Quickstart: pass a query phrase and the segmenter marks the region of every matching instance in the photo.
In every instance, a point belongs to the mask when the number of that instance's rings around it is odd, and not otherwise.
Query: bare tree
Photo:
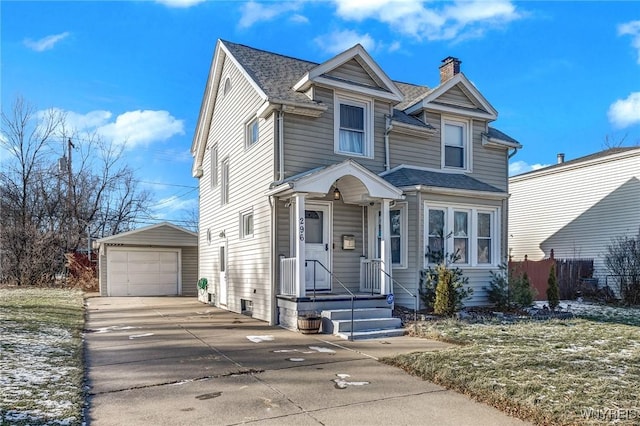
[[[151,194],[139,189],[134,171],[124,162],[123,145],[105,142],[97,134],[79,135],[67,129],[64,114],[52,109],[40,112],[19,97],[9,113],[2,112],[0,145],[7,157],[0,172],[0,259],[2,266],[0,278],[20,285],[33,284],[52,284],[64,263],[64,254],[85,246],[90,235],[104,236],[130,229],[140,214],[146,213],[151,200]],[[75,161],[71,162],[72,150]]]

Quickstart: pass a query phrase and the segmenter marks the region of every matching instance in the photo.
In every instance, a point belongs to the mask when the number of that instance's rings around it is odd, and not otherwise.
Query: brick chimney
[[[457,58],[450,56],[442,60],[442,64],[439,68],[440,72],[440,82],[441,84],[447,81],[452,78],[457,74],[460,73],[460,67],[461,61]]]

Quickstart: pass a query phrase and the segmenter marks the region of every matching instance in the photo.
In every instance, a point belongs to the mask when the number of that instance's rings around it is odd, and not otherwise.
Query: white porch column
[[[294,240],[294,247],[296,258],[295,276],[296,294],[297,297],[305,297],[305,263],[306,259],[305,246],[305,198],[306,194],[302,193],[296,193],[294,196],[294,206],[295,212],[294,216],[296,233]]]
[[[386,295],[391,293],[391,282],[387,274],[391,275],[392,264],[391,255],[390,230],[390,204],[391,200],[387,199],[383,199],[381,209],[381,239],[380,256],[382,263],[381,267],[380,288],[381,294]]]

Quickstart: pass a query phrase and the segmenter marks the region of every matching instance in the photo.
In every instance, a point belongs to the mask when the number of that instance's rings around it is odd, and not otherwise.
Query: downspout
[[[279,316],[277,298],[279,287],[277,280],[277,272],[279,269],[279,258],[275,256],[276,251],[277,221],[277,201],[273,195],[268,197],[271,213],[271,230],[270,244],[271,260],[270,264],[271,290],[270,302],[271,306],[270,325],[277,325],[279,321]]]
[[[391,123],[391,118],[389,115],[385,115],[386,124],[385,129],[384,139],[385,153],[385,169],[386,171],[390,170],[390,155],[389,138],[389,134],[393,127]]]
[[[283,116],[284,114],[282,104],[278,112],[278,118],[277,116],[278,124],[278,182],[282,182],[284,179],[284,146],[283,123]]]
[[[510,159],[518,152],[518,148],[513,148],[513,152],[509,153],[508,155],[508,159]]]

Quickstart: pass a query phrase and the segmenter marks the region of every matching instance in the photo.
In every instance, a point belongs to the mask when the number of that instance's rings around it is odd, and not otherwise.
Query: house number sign
[[[300,218],[299,221],[299,239],[300,241],[304,241],[305,239],[305,220],[304,218]]]

